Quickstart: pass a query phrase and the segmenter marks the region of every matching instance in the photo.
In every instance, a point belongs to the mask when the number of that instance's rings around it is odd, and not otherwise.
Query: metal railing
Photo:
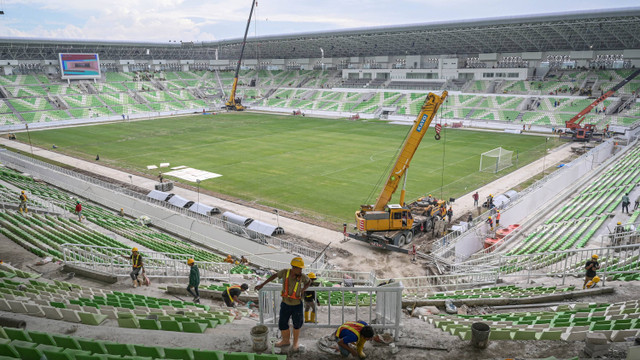
[[[328,292],[328,299],[332,298],[331,294],[338,294],[339,304],[332,304],[331,300],[325,305],[321,305],[321,309],[326,307],[327,318],[317,311],[317,323],[306,323],[304,327],[329,328],[336,328],[347,321],[357,321],[364,320],[373,327],[379,329],[389,329],[394,331],[394,336],[398,338],[403,315],[402,310],[402,296],[403,288],[402,283],[398,282],[382,286],[372,287],[310,287],[307,291]],[[275,285],[267,285],[259,291],[259,301],[260,323],[270,327],[278,327],[279,311],[282,287]],[[347,298],[356,299],[351,306]]]
[[[40,166],[60,174],[61,178],[55,178],[38,172],[39,177],[46,182],[94,201],[115,210],[120,210],[120,204],[110,199],[101,197],[87,189],[71,188],[65,180],[63,176],[69,176],[136,199],[165,208],[200,222],[215,226],[221,229],[226,229],[235,225],[214,217],[208,216],[193,212],[187,209],[175,206],[163,201],[159,201],[117,185],[109,183],[23,155],[5,150],[0,152],[0,158],[4,164],[24,169],[28,172],[33,173],[37,171],[36,166]],[[245,238],[255,241],[261,244],[267,244],[279,249],[283,249],[304,257],[316,259],[312,267],[318,269],[325,268],[325,254],[306,246],[297,244],[292,242],[258,233],[244,228]],[[189,239],[198,236],[187,229],[180,228],[161,219],[153,219],[153,223],[175,232],[176,228],[182,231],[178,234]],[[216,244],[216,250],[238,256],[250,254],[247,252],[213,239],[206,240]],[[275,269],[289,266],[285,263],[268,261],[261,263],[257,260],[255,264]],[[254,259],[260,259],[254,255]]]
[[[62,250],[65,263],[93,271],[120,277],[128,277],[132,269],[131,262],[123,257],[130,255],[130,249],[74,244],[62,244]],[[187,264],[187,259],[193,258],[193,255],[156,252],[147,250],[141,252],[146,275],[151,278],[170,278],[188,277],[191,269]],[[229,281],[231,277],[230,269],[235,265],[226,263],[203,262],[197,261],[201,279],[215,279]]]
[[[378,279],[377,284],[390,281],[402,283],[406,294],[430,294],[443,291],[450,291],[475,287],[490,284],[495,284],[498,279],[498,272],[490,270],[486,272],[469,273],[463,274],[439,275],[428,276],[395,278],[386,280]]]

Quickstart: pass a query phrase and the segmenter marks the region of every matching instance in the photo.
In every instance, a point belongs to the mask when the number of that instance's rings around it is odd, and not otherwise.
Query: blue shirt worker
[[[356,322],[346,322],[338,328],[335,334],[335,337],[339,347],[340,353],[343,357],[348,357],[350,353],[355,357],[361,359],[367,358],[363,350],[365,343],[373,338],[374,334],[373,328],[364,321],[358,321]],[[351,344],[355,344],[355,348],[351,345]]]

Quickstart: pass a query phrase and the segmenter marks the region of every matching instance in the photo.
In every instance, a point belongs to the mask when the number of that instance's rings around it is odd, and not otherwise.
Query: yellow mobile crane
[[[423,223],[429,219],[414,215],[404,202],[405,194],[404,185],[401,191],[399,204],[388,204],[396,190],[403,175],[406,186],[406,174],[410,163],[417,149],[440,106],[444,101],[448,94],[445,90],[441,96],[429,93],[403,145],[395,164],[388,177],[386,184],[374,205],[361,205],[361,209],[355,212],[358,233],[348,233],[350,238],[366,242],[373,246],[399,251],[406,251],[399,248],[411,242],[415,233],[426,224]],[[436,139],[439,139],[439,134],[436,134]]]
[[[238,111],[242,111],[246,108],[241,104],[241,99],[236,97],[236,92],[238,80],[239,72],[241,65],[242,60],[251,19],[256,2],[256,0],[252,0],[252,4],[250,13],[245,31],[241,49],[240,56],[238,60],[235,73],[234,80],[231,92],[229,99],[226,103],[224,108],[228,110]]]

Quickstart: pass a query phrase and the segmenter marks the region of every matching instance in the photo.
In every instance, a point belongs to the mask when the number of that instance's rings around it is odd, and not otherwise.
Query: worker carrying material
[[[242,292],[248,290],[249,286],[245,283],[246,284],[229,286],[222,291],[222,297],[227,307],[235,307],[239,304],[242,305],[246,304],[238,299]]]
[[[304,322],[303,312],[302,295],[311,284],[311,280],[301,272],[304,267],[304,260],[300,257],[296,257],[291,260],[291,269],[283,269],[272,275],[260,285],[255,287],[258,292],[263,286],[277,278],[282,280],[282,292],[281,290],[282,302],[280,308],[278,328],[281,330],[282,340],[274,345],[278,347],[290,346],[290,337],[289,320],[291,319],[293,323],[293,340],[292,351],[299,351],[299,340],[300,330]]]
[[[338,328],[335,334],[335,340],[338,344],[338,348],[342,357],[348,357],[350,353],[357,358],[363,359],[367,357],[363,351],[365,343],[373,338],[374,334],[374,330],[370,325],[363,321],[351,322],[351,321],[346,322]],[[355,347],[351,345],[355,343]]]

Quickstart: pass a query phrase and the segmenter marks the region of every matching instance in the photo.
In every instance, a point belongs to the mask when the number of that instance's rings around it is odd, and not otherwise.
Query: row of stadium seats
[[[138,359],[171,359],[194,360],[285,360],[287,355],[277,355],[219,351],[198,349],[182,347],[178,348],[159,346],[148,346],[144,345],[114,342],[35,331],[26,331],[21,329],[7,328],[0,328],[0,358],[9,359],[38,360],[42,359],[61,360]]]
[[[628,337],[635,337],[640,331],[640,304],[636,300],[611,304],[583,303],[557,306],[551,312],[527,312],[481,315],[432,315],[420,316],[424,320],[443,330],[468,341],[471,337],[471,324],[478,322],[486,322],[491,328],[489,340],[554,340],[581,341],[585,339],[587,333],[592,332],[603,333],[608,340],[615,342],[623,342]]]

